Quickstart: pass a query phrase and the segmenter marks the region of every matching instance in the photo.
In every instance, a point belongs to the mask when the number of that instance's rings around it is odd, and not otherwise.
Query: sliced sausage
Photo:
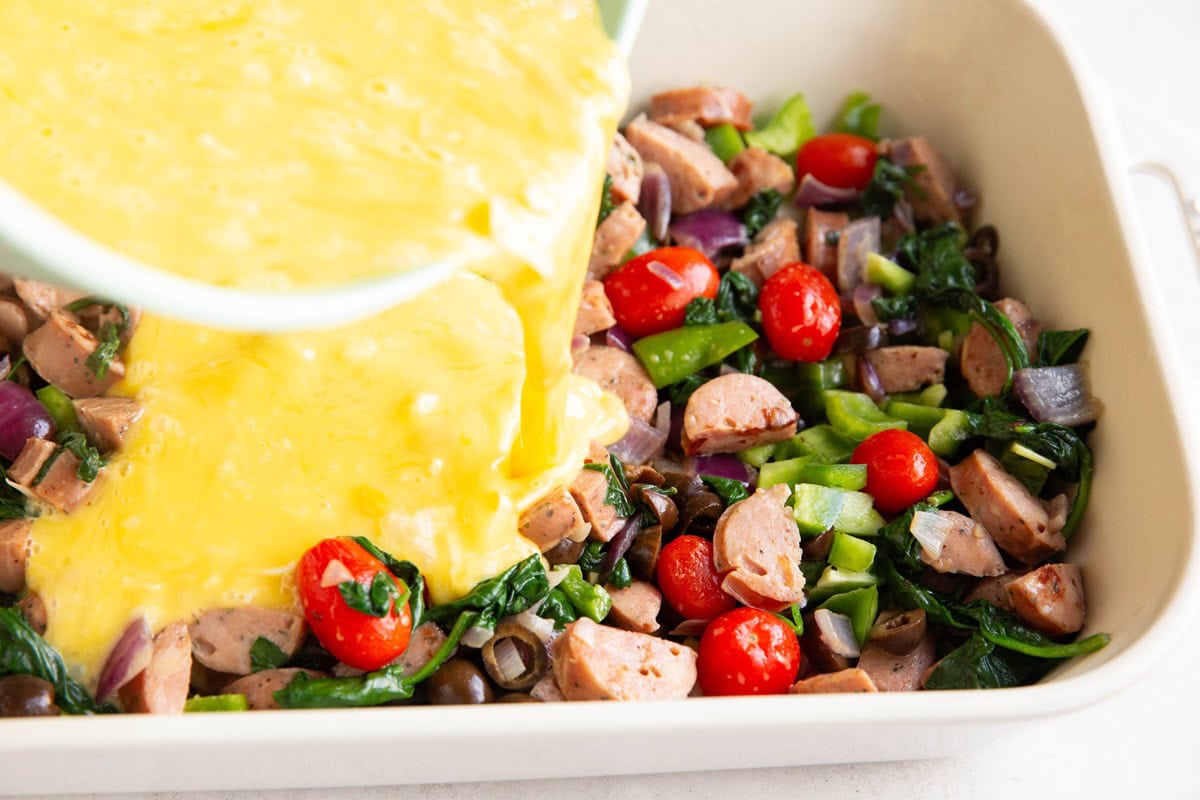
[[[534,544],[543,552],[550,550],[566,539],[580,541],[586,538],[589,526],[576,502],[566,489],[558,488],[545,495],[522,513],[519,522],[519,533]]]
[[[94,333],[98,334],[106,324],[111,323],[120,328],[125,326],[120,334],[121,346],[127,345],[135,332],[140,321],[141,311],[135,307],[127,308],[128,320],[127,326],[125,317],[117,307],[94,304],[82,308],[75,312],[81,324]]]
[[[737,178],[705,144],[696,142],[677,132],[640,116],[627,126],[625,134],[630,143],[636,148],[644,160],[659,164],[665,170],[670,185],[673,211],[677,213],[688,213],[719,204],[737,188]]]
[[[901,345],[884,347],[864,351],[864,359],[873,367],[883,391],[889,393],[916,391],[926,386],[943,382],[948,352],[938,347]]]
[[[776,484],[730,506],[718,520],[713,537],[714,564],[718,572],[723,574],[722,589],[744,604],[774,613],[803,600],[804,577],[800,570],[801,552],[799,532],[792,513],[785,504],[791,492],[787,484]]]
[[[302,673],[311,678],[323,678],[325,674],[314,670],[295,668],[278,668],[265,670],[241,677],[224,687],[223,692],[229,694],[241,694],[245,696],[250,710],[272,710],[281,708],[274,697],[274,693],[287,687],[297,674]]]
[[[30,522],[26,519],[0,521],[0,592],[14,594],[21,592],[25,587],[26,566],[32,547],[32,531]]]
[[[612,306],[606,294],[603,284],[597,280],[587,280],[584,284],[574,328],[574,336],[587,336],[604,331],[616,324]]]
[[[980,599],[984,600],[1006,611],[1012,611],[1012,604],[1006,588],[1008,583],[1025,572],[1019,571],[1011,571],[1000,575],[982,578],[963,598],[963,603],[967,604]]]
[[[842,231],[849,223],[849,217],[845,212],[825,211],[815,208],[810,208],[805,212],[804,232],[803,237],[806,262],[822,272],[832,280],[836,281],[838,261],[838,242]]]
[[[27,439],[22,449],[7,471],[6,476],[10,484],[29,490],[45,462],[57,450],[57,445],[48,439],[32,438]]]
[[[795,186],[795,175],[790,165],[781,158],[757,147],[750,147],[741,151],[728,162],[728,168],[737,179],[737,186],[733,191],[721,204],[723,208],[730,210],[740,209],[748,203],[753,196],[768,189],[774,189],[786,197]]]
[[[603,346],[594,346],[579,355],[574,367],[574,372],[595,381],[603,390],[613,393],[621,400],[629,414],[647,423],[651,423],[656,412],[658,397],[653,382],[637,357],[618,348]]]
[[[9,482],[27,494],[53,506],[58,510],[70,513],[87,503],[93,496],[100,483],[99,478],[89,483],[79,478],[77,472],[81,462],[74,454],[47,440],[30,438],[8,471]]]
[[[47,629],[48,617],[46,605],[37,592],[27,592],[21,599],[16,606],[33,630],[40,635],[44,635]]]
[[[798,225],[792,218],[780,217],[767,224],[744,250],[743,255],[733,260],[729,268],[747,276],[759,287],[784,265],[801,260],[797,233]]]
[[[192,645],[187,625],[180,620],[167,626],[155,637],[149,665],[121,688],[118,693],[124,710],[130,713],[174,714],[182,712],[188,693],[192,662]]]
[[[541,702],[565,702],[567,699],[557,684],[553,670],[546,673],[530,690],[530,696]]]
[[[305,629],[303,617],[286,611],[250,606],[212,609],[201,612],[189,627],[195,659],[208,668],[228,674],[245,675],[252,671],[251,649],[260,637],[267,639],[280,648],[289,659],[297,652],[303,640]]]
[[[629,587],[608,589],[612,602],[612,607],[606,621],[626,630],[649,634],[657,631],[660,627],[657,618],[662,606],[662,595],[654,585],[646,581],[634,580]]]
[[[618,203],[629,202],[636,205],[640,195],[640,188],[644,170],[644,166],[641,157],[624,136],[618,132],[614,137],[607,157],[606,172],[611,178],[610,190],[612,198]]]
[[[583,468],[576,476],[569,489],[570,493],[590,526],[590,537],[603,542],[609,542],[621,529],[625,520],[618,516],[616,509],[605,500],[608,489],[608,480],[602,472]]]
[[[72,313],[61,310],[51,311],[48,321],[24,338],[23,351],[30,364],[45,379],[72,397],[89,397],[101,394],[124,376],[125,368],[119,357],[113,357],[103,378],[98,378],[86,362],[99,343],[95,335],[82,326]]]
[[[632,203],[625,202],[618,205],[599,225],[596,230],[587,273],[589,279],[601,280],[613,271],[621,264],[625,256],[638,240],[645,228],[646,223]]]
[[[865,670],[857,668],[849,668],[835,672],[818,674],[797,682],[789,691],[794,694],[831,693],[874,693],[878,691],[870,676]]]
[[[981,448],[950,469],[951,487],[974,519],[982,525],[1001,549],[1025,563],[1033,564],[1065,549],[1066,543],[1061,533],[1062,515],[1051,517],[1046,508],[1014,477],[1008,474],[997,460]]]
[[[77,399],[72,401],[79,423],[89,440],[102,452],[107,453],[120,450],[132,425],[140,419],[144,411],[143,406],[136,399],[121,397],[90,397]]]
[[[753,107],[752,101],[736,90],[724,87],[700,86],[660,92],[651,97],[649,115],[653,121],[667,126],[682,121],[693,120],[706,127],[727,123],[743,131],[752,128],[751,114]]]
[[[939,510],[937,515],[952,523],[938,557],[931,559],[923,549],[920,556],[921,560],[938,572],[970,575],[976,577],[999,576],[1005,572],[1006,567],[1002,557],[991,537],[984,528],[971,518],[953,511]]]
[[[684,452],[689,455],[725,452],[739,452],[750,447],[788,440],[796,434],[798,416],[788,400],[774,385],[759,377],[743,373],[730,373],[706,382],[690,396],[685,410],[682,441]]]
[[[11,348],[19,348],[23,340],[30,330],[32,325],[29,313],[23,303],[8,297],[0,297],[0,336],[8,341]]]
[[[665,126],[691,140],[699,143],[706,144],[706,139],[705,130],[700,124],[693,120],[685,120],[673,123]]]
[[[909,653],[902,655],[893,654],[877,643],[870,642],[864,647],[858,662],[858,668],[867,673],[876,688],[881,692],[904,691],[912,691],[921,688],[923,674],[936,662],[936,643],[932,634],[926,634],[918,645]]]
[[[47,319],[53,311],[85,297],[87,293],[30,279],[16,278],[12,282],[17,295],[38,319]]]
[[[585,617],[569,624],[553,644],[553,670],[557,684],[567,700],[647,700],[680,699],[688,696],[696,682],[696,652],[686,646],[640,633],[625,631],[597,624]]]
[[[968,333],[963,340],[960,353],[960,370],[969,387],[979,397],[999,395],[1007,379],[1007,363],[999,346],[989,332],[978,323],[973,323]],[[1013,324],[1030,354],[1035,354],[1040,325],[1027,306],[1019,300],[1004,298],[994,304]]]
[[[402,674],[407,677],[416,673],[431,659],[446,642],[447,636],[437,624],[432,622],[425,622],[413,629],[409,642],[402,654],[391,663],[398,666]]]
[[[916,222],[934,224],[951,221],[962,223],[962,210],[956,201],[960,185],[951,167],[938,150],[923,135],[887,141],[884,146],[886,155],[895,164],[903,168],[920,168],[912,174],[917,190],[910,186],[905,187],[906,195],[912,206]]]
[[[1058,563],[1045,565],[1007,583],[1006,588],[1014,613],[1029,626],[1055,637],[1077,632],[1083,628],[1086,614],[1082,578],[1079,568],[1073,564]]]

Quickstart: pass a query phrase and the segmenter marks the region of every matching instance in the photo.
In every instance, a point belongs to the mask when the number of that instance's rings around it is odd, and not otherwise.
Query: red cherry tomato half
[[[656,571],[659,587],[665,599],[675,610],[687,619],[709,620],[735,607],[737,602],[721,588],[721,577],[714,566],[712,542],[695,535],[683,535],[665,545],[660,553]]]
[[[778,354],[788,359],[807,362],[821,361],[828,357],[840,331],[841,319],[841,304],[838,294],[829,280],[821,271],[801,262],[794,262],[783,267],[766,281],[760,294],[759,307],[762,313],[764,331],[771,346]]]
[[[698,297],[715,298],[719,284],[719,274],[709,259],[698,250],[684,247],[664,247],[650,251],[627,262],[605,280],[605,289],[618,324],[635,337],[643,337],[683,326],[686,305]]]
[[[360,593],[369,597],[374,582],[391,578],[399,595],[407,594],[404,582],[392,576],[385,565],[352,539],[325,539],[304,553],[297,567],[296,580],[301,602],[309,625],[321,645],[340,661],[352,667],[368,671],[380,668],[401,654],[408,644],[412,626],[411,611],[408,602],[395,603],[397,596],[388,597],[383,604],[384,614],[380,617],[351,607],[339,587],[344,583],[357,583],[362,589]],[[381,572],[385,577],[376,579]]]
[[[763,694],[778,694],[786,692],[794,682],[801,666],[802,654],[800,644],[792,628],[779,617],[758,609],[743,607],[726,613],[709,623],[700,641],[697,666],[700,689],[708,696]]]
[[[811,174],[818,180],[830,187],[864,189],[872,177],[878,156],[875,142],[860,136],[844,133],[831,133],[811,138],[797,152],[796,167],[797,178],[802,179],[805,174]]]
[[[928,496],[936,489],[938,478],[938,463],[934,454],[924,441],[914,434],[904,430],[888,429],[869,436],[853,451],[851,463],[867,465],[867,480],[866,491],[874,497],[876,509],[890,513],[896,513]]]

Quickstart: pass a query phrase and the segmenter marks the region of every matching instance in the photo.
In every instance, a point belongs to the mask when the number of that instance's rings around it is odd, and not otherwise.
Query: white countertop
[[[1200,797],[1200,699],[1195,673],[1200,660],[1200,623],[1184,630],[1169,656],[1133,687],[1102,704],[1065,717],[1029,724],[1015,734],[961,757],[932,761],[510,783],[364,789],[124,796],[178,800],[225,797],[243,800],[409,798],[413,799],[550,797],[599,798],[754,797],[758,800],[860,796],[923,798],[1012,797],[1014,792],[1036,797],[1053,795],[1106,797],[1151,795],[1160,798]],[[1040,0],[1081,46],[1100,83],[1167,117],[1200,140],[1200,4],[1192,0]],[[1172,196],[1157,178],[1138,176],[1132,181],[1161,282],[1173,289],[1188,283],[1187,292],[1167,291],[1177,297],[1172,320],[1184,341],[1196,341],[1200,319],[1185,303],[1196,295],[1198,269]],[[1192,152],[1190,164],[1178,163],[1180,149],[1174,145],[1173,156],[1194,197],[1200,190],[1200,148]],[[1200,349],[1193,348],[1196,370],[1200,375]]]

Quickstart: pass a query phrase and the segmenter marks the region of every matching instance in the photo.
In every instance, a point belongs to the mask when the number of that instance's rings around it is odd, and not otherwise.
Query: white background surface
[[[1134,687],[1099,705],[1063,718],[1032,724],[969,755],[934,761],[512,783],[366,789],[122,796],[159,800],[212,800],[226,797],[240,800],[421,798],[425,800],[534,797],[609,798],[750,797],[761,800],[860,796],[919,798],[1028,797],[1058,796],[1200,798],[1200,628],[1200,620],[1182,632],[1170,656]],[[1102,89],[1111,89],[1151,111],[1168,117],[1196,139],[1194,151],[1163,141],[1162,154],[1184,177],[1193,197],[1200,193],[1200,0],[1040,0],[1050,15],[1058,19],[1082,50]],[[1172,195],[1159,180],[1138,175],[1132,182],[1163,291],[1172,301],[1172,322],[1194,356],[1195,374],[1200,375],[1200,315],[1193,310],[1200,295],[1196,264]],[[1142,151],[1154,138],[1144,132],[1147,118],[1122,106],[1121,126]],[[730,741],[730,748],[754,747],[753,741]],[[447,764],[447,780],[453,780],[453,764]],[[553,759],[552,752],[529,757]]]

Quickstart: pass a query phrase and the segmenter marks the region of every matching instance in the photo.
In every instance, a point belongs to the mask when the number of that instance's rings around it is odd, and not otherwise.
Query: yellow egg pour
[[[515,530],[519,509],[578,469],[589,438],[615,439],[626,423],[620,405],[568,371],[570,330],[590,241],[604,156],[627,94],[627,79],[590,0],[395,2],[301,0],[104,2],[41,0],[0,4],[0,176],[79,228],[120,250],[180,274],[216,283],[261,287],[309,285],[395,271],[462,248],[473,254],[472,269],[413,302],[340,330],[268,336],[214,332],[146,315],[126,355],[128,377],[115,391],[142,399],[147,411],[121,454],[110,464],[97,502],[74,515],[38,519],[28,581],[49,607],[48,638],[85,680],[93,680],[109,646],[132,617],[144,613],[153,629],[207,607],[245,603],[292,607],[291,571],[301,552],[323,537],[362,534],[423,568],[436,600],[450,599],[534,550]]]

